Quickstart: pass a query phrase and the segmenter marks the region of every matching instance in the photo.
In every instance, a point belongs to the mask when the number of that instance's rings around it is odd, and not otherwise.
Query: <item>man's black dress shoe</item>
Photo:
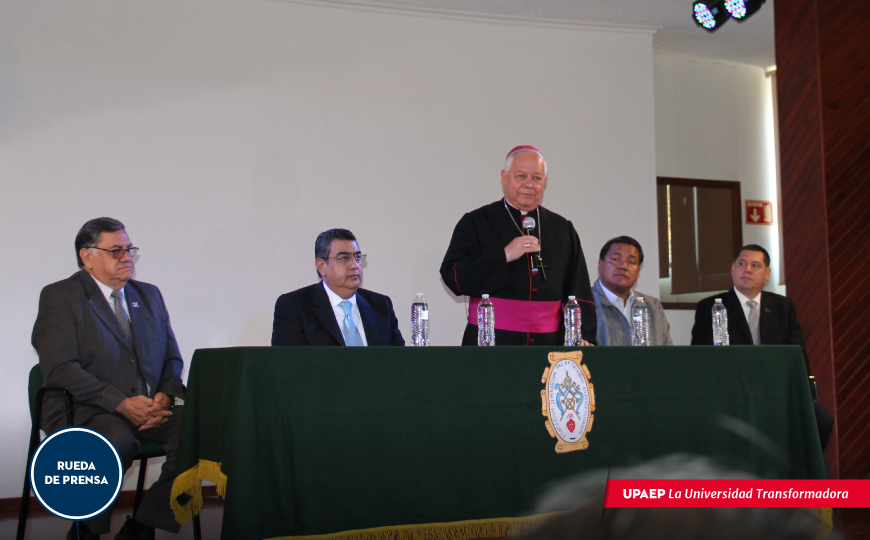
[[[81,540],[100,540],[100,535],[92,532],[86,524],[80,522],[79,524],[80,528]],[[76,523],[74,522],[71,527],[66,536],[67,540],[77,540],[76,531]]]
[[[127,516],[126,521],[124,525],[115,537],[115,540],[155,540],[155,529],[140,523],[130,516]]]

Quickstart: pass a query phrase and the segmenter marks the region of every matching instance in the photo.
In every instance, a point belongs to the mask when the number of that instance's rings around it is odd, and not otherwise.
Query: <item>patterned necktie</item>
[[[127,341],[127,345],[135,352],[133,332],[130,320],[122,305],[122,300],[120,292],[115,290],[110,294],[114,301],[114,314],[119,323]],[[138,395],[147,395],[147,386],[137,364],[136,369],[136,390]],[[134,358],[134,362],[138,364]]]
[[[758,303],[752,299],[746,302],[750,309],[748,320],[748,324],[751,332],[753,344],[758,346],[760,343],[759,318]]]
[[[347,346],[363,346],[363,342],[360,334],[353,320],[352,313],[352,306],[349,301],[345,300],[338,305],[344,310],[344,318],[342,332]]]

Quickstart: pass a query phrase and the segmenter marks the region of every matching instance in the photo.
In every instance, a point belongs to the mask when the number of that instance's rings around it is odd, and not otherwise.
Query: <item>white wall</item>
[[[185,360],[199,347],[269,344],[274,301],[280,294],[314,282],[313,243],[318,231],[341,226],[355,231],[368,258],[364,286],[393,297],[404,334],[409,332],[408,310],[416,292],[425,292],[432,312],[432,343],[458,345],[464,323],[464,305],[442,285],[437,271],[455,224],[464,212],[501,198],[499,171],[506,151],[521,143],[541,147],[550,164],[550,184],[543,204],[575,222],[593,275],[599,246],[617,234],[631,234],[650,247],[656,244],[652,37],[649,31],[462,17],[416,15],[399,11],[342,8],[331,4],[240,0],[83,0],[75,2],[24,0],[0,3],[0,225],[5,245],[0,256],[0,314],[2,421],[7,450],[0,458],[0,498],[20,495],[28,430],[26,374],[37,359],[29,341],[40,288],[75,272],[73,236],[84,221],[104,214],[122,219],[140,252],[136,278],[161,286]],[[638,287],[656,291],[657,276],[646,275]],[[657,268],[655,249],[649,249],[647,266]]]
[[[657,176],[713,180],[740,181],[742,200],[774,200],[774,222],[779,222],[779,210],[776,204],[776,165],[772,145],[773,121],[770,82],[761,68],[657,54],[654,58],[655,96],[656,168]],[[766,247],[771,255],[772,276],[777,276],[781,263],[777,226],[751,225],[743,224],[743,244],[755,243]],[[674,344],[689,344],[691,337],[692,313],[667,310]],[[765,289],[784,294],[784,286],[777,285],[773,277]]]

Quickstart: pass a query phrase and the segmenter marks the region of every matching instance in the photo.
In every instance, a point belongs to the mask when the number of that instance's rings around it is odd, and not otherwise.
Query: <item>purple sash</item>
[[[489,297],[494,309],[495,319],[494,327],[499,330],[534,333],[546,333],[557,332],[561,326],[563,303],[559,301],[535,301],[513,300]],[[468,323],[477,326],[477,307],[482,299],[478,297],[470,297],[470,301],[468,313]]]

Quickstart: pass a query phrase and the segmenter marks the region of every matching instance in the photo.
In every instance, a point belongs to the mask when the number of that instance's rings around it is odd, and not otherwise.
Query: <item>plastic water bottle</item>
[[[478,346],[495,346],[494,321],[494,310],[488,294],[484,294],[481,301],[478,306]]]
[[[411,342],[412,346],[429,346],[429,322],[428,305],[422,293],[417,293],[416,297],[412,305],[411,314]]]
[[[720,298],[716,298],[712,311],[713,344],[718,346],[722,345],[726,346],[730,344],[728,329],[728,324],[727,311]]]
[[[643,297],[635,296],[632,311],[632,346],[650,346],[650,336],[649,309]]]
[[[580,346],[582,341],[581,324],[581,310],[575,296],[569,296],[564,312],[564,323],[565,329],[564,346]]]

